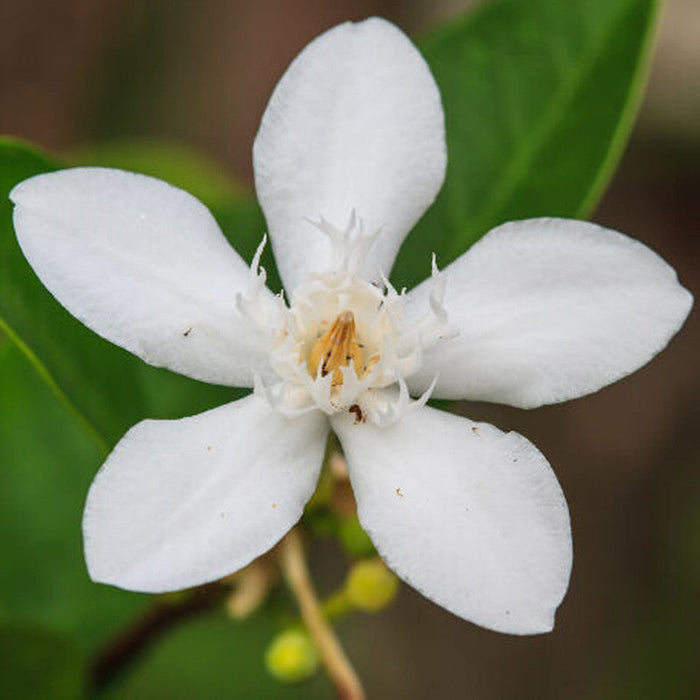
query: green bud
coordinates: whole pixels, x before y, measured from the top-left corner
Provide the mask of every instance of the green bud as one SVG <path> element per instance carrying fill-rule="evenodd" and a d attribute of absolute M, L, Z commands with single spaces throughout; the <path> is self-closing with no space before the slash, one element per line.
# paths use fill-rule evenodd
<path fill-rule="evenodd" d="M 361 526 L 356 515 L 340 519 L 338 526 L 338 537 L 345 550 L 352 556 L 357 557 L 365 557 L 375 555 L 376 551 L 369 537 Z"/>
<path fill-rule="evenodd" d="M 313 643 L 306 632 L 296 629 L 290 629 L 279 634 L 268 647 L 265 653 L 265 662 L 268 672 L 278 681 L 288 683 L 298 682 L 309 678 L 315 674 L 319 666 L 319 655 Z"/>
<path fill-rule="evenodd" d="M 352 566 L 345 584 L 345 592 L 350 602 L 357 608 L 366 612 L 377 612 L 391 603 L 394 599 L 398 591 L 398 579 L 383 563 L 380 559 L 376 558 L 358 562 Z"/>

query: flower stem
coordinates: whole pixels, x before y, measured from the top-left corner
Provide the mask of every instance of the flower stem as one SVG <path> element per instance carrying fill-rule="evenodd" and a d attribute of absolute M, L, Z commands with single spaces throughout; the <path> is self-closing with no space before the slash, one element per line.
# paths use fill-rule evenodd
<path fill-rule="evenodd" d="M 234 588 L 226 601 L 226 611 L 233 619 L 242 620 L 248 617 L 264 603 L 279 575 L 277 567 L 267 555 L 263 555 L 241 570 L 221 581 L 230 585 Z"/>
<path fill-rule="evenodd" d="M 306 562 L 300 535 L 296 530 L 291 530 L 280 544 L 280 561 L 282 570 L 299 606 L 302 617 L 312 638 L 318 649 L 327 672 L 336 689 L 338 696 L 341 700 L 364 700 L 365 695 L 359 679 L 331 626 L 324 616 L 321 606 L 314 590 Z"/>
<path fill-rule="evenodd" d="M 137 617 L 100 648 L 92 661 L 89 671 L 89 683 L 92 694 L 98 695 L 135 663 L 141 653 L 150 647 L 169 630 L 184 620 L 206 612 L 215 608 L 223 601 L 230 590 L 228 586 L 216 582 L 187 591 L 174 599 L 164 596 L 158 598 Z"/>

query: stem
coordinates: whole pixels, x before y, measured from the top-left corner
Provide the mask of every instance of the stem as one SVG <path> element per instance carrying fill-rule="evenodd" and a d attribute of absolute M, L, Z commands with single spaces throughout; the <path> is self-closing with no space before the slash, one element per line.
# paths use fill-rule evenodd
<path fill-rule="evenodd" d="M 193 590 L 181 600 L 174 602 L 162 598 L 157 600 L 139 616 L 123 628 L 98 651 L 92 661 L 90 669 L 90 683 L 92 694 L 96 695 L 103 691 L 137 659 L 141 652 L 154 644 L 160 636 L 180 622 L 188 618 L 211 609 L 218 605 L 230 591 L 229 587 L 220 583 L 212 583 Z"/>
<path fill-rule="evenodd" d="M 278 571 L 276 566 L 268 556 L 264 555 L 254 561 L 245 568 L 226 578 L 224 582 L 233 586 L 233 591 L 229 594 L 226 604 L 227 613 L 234 619 L 239 620 L 245 619 L 261 606 L 267 597 L 278 577 Z"/>
<path fill-rule="evenodd" d="M 364 700 L 365 695 L 359 679 L 331 626 L 324 617 L 321 606 L 315 593 L 305 559 L 300 534 L 292 529 L 280 544 L 280 560 L 282 569 L 289 586 L 297 600 L 302 617 L 311 636 L 318 649 L 327 672 L 336 689 L 338 696 L 341 700 Z"/>

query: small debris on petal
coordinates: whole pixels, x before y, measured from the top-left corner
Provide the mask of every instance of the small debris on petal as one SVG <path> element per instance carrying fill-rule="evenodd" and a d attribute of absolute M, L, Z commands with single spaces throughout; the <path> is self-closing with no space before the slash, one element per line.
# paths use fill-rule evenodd
<path fill-rule="evenodd" d="M 358 404 L 353 404 L 348 408 L 348 412 L 352 413 L 355 417 L 354 422 L 355 425 L 359 423 L 365 423 L 366 419 L 361 408 Z"/>
<path fill-rule="evenodd" d="M 184 337 L 188 337 L 192 330 L 192 327 L 189 327 L 183 334 Z"/>
<path fill-rule="evenodd" d="M 401 489 L 402 488 L 397 487 L 395 490 L 396 495 L 399 497 L 403 497 L 404 495 Z"/>
<path fill-rule="evenodd" d="M 479 435 L 479 428 L 476 426 L 472 426 L 471 428 L 471 432 L 476 435 Z"/>

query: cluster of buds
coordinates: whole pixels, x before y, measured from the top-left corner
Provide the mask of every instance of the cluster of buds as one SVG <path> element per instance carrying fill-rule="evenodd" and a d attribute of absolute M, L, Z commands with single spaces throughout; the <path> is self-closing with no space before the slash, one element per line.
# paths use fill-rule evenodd
<path fill-rule="evenodd" d="M 325 616 L 330 619 L 358 610 L 367 613 L 379 613 L 395 600 L 399 587 L 398 579 L 384 564 L 380 559 L 376 558 L 358 560 L 351 565 L 343 586 L 329 597 L 323 607 Z M 298 625 L 283 630 L 270 643 L 265 654 L 265 664 L 268 671 L 276 680 L 286 683 L 294 683 L 309 679 L 315 675 L 320 665 L 319 652 L 305 629 Z"/>

